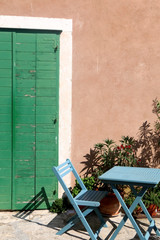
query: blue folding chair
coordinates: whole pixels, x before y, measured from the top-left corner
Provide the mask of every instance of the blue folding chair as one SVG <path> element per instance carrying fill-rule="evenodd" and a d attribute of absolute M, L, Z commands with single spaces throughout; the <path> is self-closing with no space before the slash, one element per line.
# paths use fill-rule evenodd
<path fill-rule="evenodd" d="M 58 180 L 62 186 L 70 202 L 73 206 L 75 210 L 76 214 L 68 221 L 67 225 L 63 227 L 60 231 L 57 232 L 57 236 L 62 234 L 68 230 L 73 226 L 80 220 L 89 234 L 92 240 L 96 240 L 100 231 L 102 227 L 107 227 L 107 226 L 98 208 L 100 205 L 100 201 L 107 195 L 107 191 L 99 191 L 87 190 L 81 179 L 77 173 L 70 160 L 68 159 L 63 163 L 57 167 L 53 167 L 53 171 L 55 174 Z M 71 171 L 74 175 L 80 185 L 82 190 L 79 193 L 74 199 L 70 192 L 63 179 L 63 177 L 70 173 Z M 94 233 L 93 232 L 85 217 L 93 211 L 95 211 L 101 223 L 101 224 L 98 230 Z M 80 209 L 79 206 L 84 206 L 83 210 Z"/>

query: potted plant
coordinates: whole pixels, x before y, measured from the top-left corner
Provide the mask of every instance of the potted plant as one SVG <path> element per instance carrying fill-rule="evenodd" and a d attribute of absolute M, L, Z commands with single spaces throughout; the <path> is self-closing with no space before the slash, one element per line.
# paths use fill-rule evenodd
<path fill-rule="evenodd" d="M 100 205 L 100 210 L 102 214 L 112 216 L 116 216 L 118 215 L 121 208 L 121 205 L 117 198 L 115 194 L 111 192 L 109 192 L 107 196 L 101 200 Z"/>
<path fill-rule="evenodd" d="M 139 162 L 137 159 L 136 155 L 135 146 L 135 142 L 134 138 L 127 136 L 123 136 L 121 140 L 119 145 L 116 145 L 114 141 L 109 139 L 105 139 L 103 143 L 99 143 L 95 145 L 95 150 L 97 153 L 97 158 L 99 162 L 99 164 L 96 169 L 94 174 L 96 179 L 102 174 L 114 166 L 137 166 Z M 121 206 L 118 200 L 115 195 L 111 192 L 111 188 L 107 185 L 107 190 L 110 192 L 107 197 L 104 198 L 101 202 L 101 204 L 100 209 L 103 214 L 110 215 L 114 216 L 117 215 L 119 211 Z M 124 195 L 124 188 L 128 187 L 126 186 L 118 186 L 118 189 L 122 196 Z M 104 187 L 106 188 L 102 182 L 102 184 L 98 183 L 102 188 Z"/>

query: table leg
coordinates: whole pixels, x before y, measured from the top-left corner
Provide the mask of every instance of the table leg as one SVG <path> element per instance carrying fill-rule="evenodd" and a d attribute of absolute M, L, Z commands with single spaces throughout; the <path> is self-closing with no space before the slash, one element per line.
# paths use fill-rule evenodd
<path fill-rule="evenodd" d="M 141 207 L 143 211 L 150 223 L 150 225 L 153 225 L 151 229 L 149 225 L 148 232 L 152 232 L 151 231 L 153 228 L 156 233 L 158 237 L 159 235 L 160 237 L 160 233 L 158 229 L 155 224 L 155 222 L 152 218 L 145 206 L 141 199 L 140 198 L 139 204 Z M 131 188 L 132 192 L 136 195 L 134 196 L 137 196 L 137 193 L 133 186 L 131 186 Z"/>
<path fill-rule="evenodd" d="M 137 205 L 140 201 L 143 196 L 147 190 L 148 189 L 147 187 L 143 187 L 141 191 L 140 191 L 135 199 L 135 200 L 129 209 L 128 208 L 122 198 L 119 192 L 116 187 L 116 185 L 112 184 L 111 185 L 111 186 L 114 192 L 122 206 L 126 214 L 123 218 L 122 220 L 113 234 L 111 238 L 111 240 L 115 239 L 115 238 L 121 229 L 124 225 L 128 218 L 129 218 L 138 235 L 141 240 L 143 240 L 148 239 L 144 237 L 140 229 L 132 215 L 132 213 Z"/>

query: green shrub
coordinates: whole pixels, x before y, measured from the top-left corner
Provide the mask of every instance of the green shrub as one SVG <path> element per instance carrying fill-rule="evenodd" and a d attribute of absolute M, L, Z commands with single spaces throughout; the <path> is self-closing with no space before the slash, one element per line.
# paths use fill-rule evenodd
<path fill-rule="evenodd" d="M 71 208 L 71 205 L 67 197 L 63 197 L 65 198 L 60 198 L 55 200 L 52 204 L 51 208 L 50 209 L 51 212 L 56 213 L 62 213 L 66 211 L 67 209 Z"/>
<path fill-rule="evenodd" d="M 160 208 L 160 190 L 159 185 L 160 187 L 159 183 L 155 188 L 149 188 L 145 195 L 144 194 L 143 201 L 144 203 L 147 208 L 148 208 L 150 204 L 153 204 L 157 206 L 157 208 Z"/>
<path fill-rule="evenodd" d="M 145 205 L 147 209 L 151 204 L 153 204 L 157 206 L 157 208 L 160 208 L 160 184 L 159 184 L 154 188 L 149 188 L 143 197 L 143 202 Z M 131 191 L 124 199 L 125 202 L 128 207 L 130 207 L 135 199 L 135 197 L 133 193 Z M 139 192 L 141 189 L 142 188 L 137 189 Z"/>
<path fill-rule="evenodd" d="M 96 188 L 96 183 L 95 178 L 96 177 L 93 176 L 89 177 L 81 178 L 81 179 L 86 187 L 88 191 L 89 190 L 92 190 Z M 73 197 L 77 196 L 78 194 L 81 190 L 81 188 L 77 180 L 75 180 L 75 185 L 71 191 L 71 193 Z"/>

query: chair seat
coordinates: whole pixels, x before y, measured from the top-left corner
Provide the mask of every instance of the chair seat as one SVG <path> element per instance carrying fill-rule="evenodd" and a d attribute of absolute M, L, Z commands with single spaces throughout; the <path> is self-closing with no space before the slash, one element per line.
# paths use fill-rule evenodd
<path fill-rule="evenodd" d="M 86 190 L 82 190 L 75 198 L 76 202 L 78 205 L 87 206 L 93 206 L 97 207 L 100 206 L 100 201 L 106 196 L 107 192 L 101 191 Z"/>

